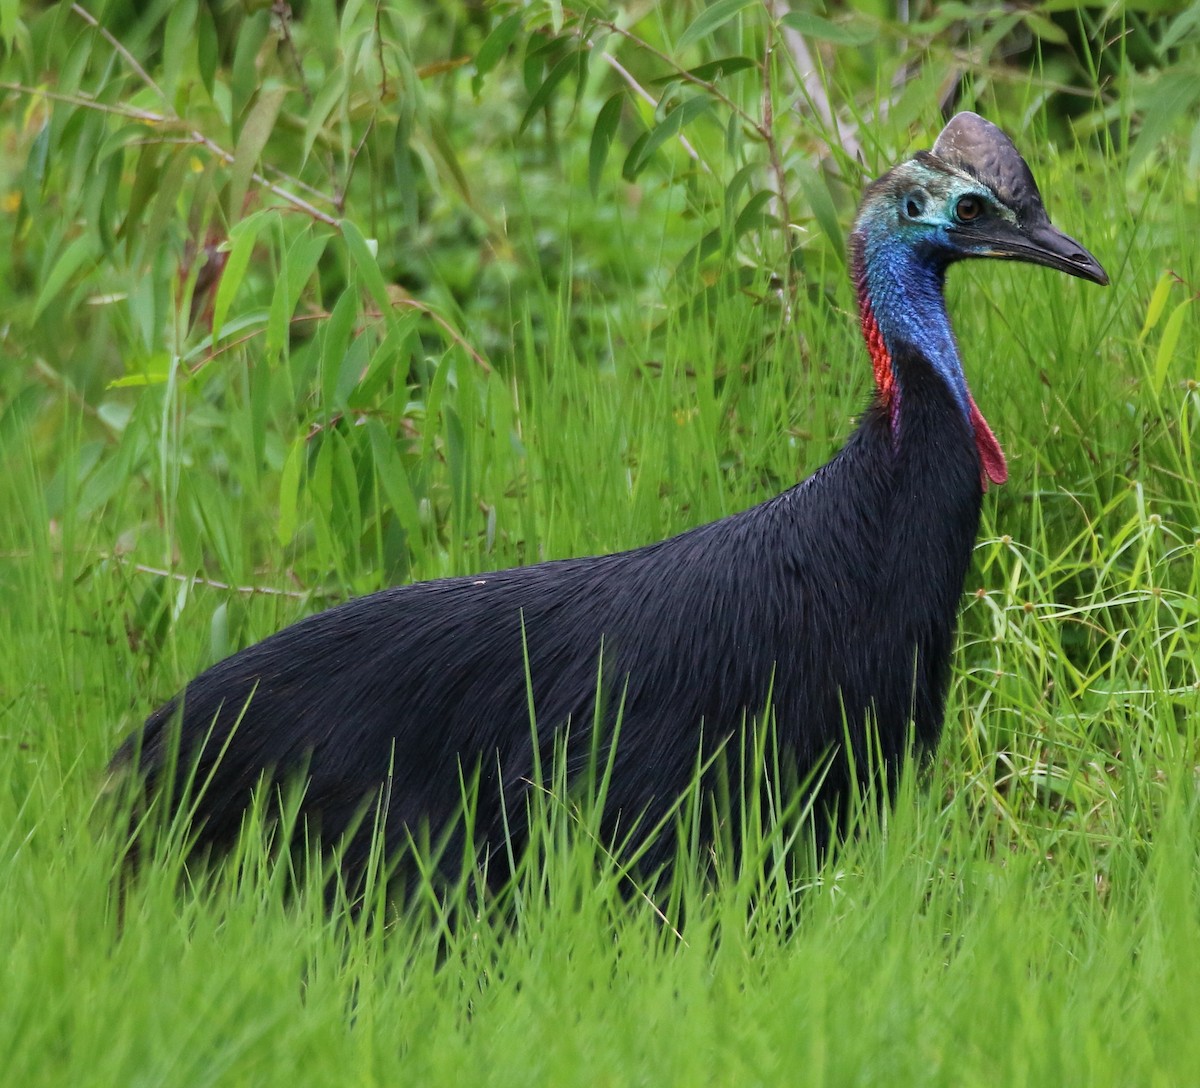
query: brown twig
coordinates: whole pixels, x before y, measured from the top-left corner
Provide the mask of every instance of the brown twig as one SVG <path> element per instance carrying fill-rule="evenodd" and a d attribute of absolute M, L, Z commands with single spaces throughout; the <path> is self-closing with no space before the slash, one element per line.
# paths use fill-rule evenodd
<path fill-rule="evenodd" d="M 792 255 L 792 219 L 788 197 L 786 173 L 775 135 L 772 93 L 773 83 L 774 22 L 769 20 L 765 43 L 762 70 L 761 120 L 760 129 L 775 180 L 775 196 L 784 226 L 785 264 L 785 308 L 790 311 L 795 289 Z"/>
<path fill-rule="evenodd" d="M 485 374 L 493 373 L 493 368 L 448 321 L 426 304 L 414 299 L 393 300 L 393 306 L 411 308 L 422 312 L 437 324 L 449 338 L 466 352 Z M 188 368 L 189 376 L 197 373 L 220 355 L 261 335 L 266 326 L 250 331 L 216 348 Z M 327 311 L 296 316 L 290 319 L 291 324 L 303 322 L 324 320 L 331 316 Z M 364 316 L 377 319 L 384 315 L 379 310 L 364 310 Z"/>
<path fill-rule="evenodd" d="M 128 65 L 143 82 L 157 94 L 173 119 L 177 117 L 164 91 L 140 64 L 132 54 L 89 12 L 78 3 L 72 3 L 72 11 L 100 33 L 105 39 L 125 60 Z"/>
<path fill-rule="evenodd" d="M 131 562 L 118 555 L 108 554 L 101 554 L 101 558 L 116 562 L 138 573 L 163 578 L 185 584 L 198 585 L 221 590 L 230 591 L 247 596 L 271 596 L 299 600 L 308 600 L 314 598 L 332 598 L 340 595 L 324 591 L 305 591 L 289 590 L 266 586 L 237 586 L 214 579 L 180 573 L 140 563 Z"/>

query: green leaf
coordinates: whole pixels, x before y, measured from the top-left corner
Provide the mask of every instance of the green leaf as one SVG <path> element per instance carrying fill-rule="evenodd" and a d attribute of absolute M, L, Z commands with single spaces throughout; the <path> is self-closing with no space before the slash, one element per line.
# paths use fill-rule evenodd
<path fill-rule="evenodd" d="M 410 539 L 419 539 L 421 532 L 419 508 L 409 480 L 392 438 L 378 419 L 368 418 L 366 425 L 377 476 L 395 516 Z"/>
<path fill-rule="evenodd" d="M 593 196 L 597 197 L 603 169 L 619 124 L 624 96 L 621 91 L 609 97 L 598 113 L 592 134 L 589 149 L 589 186 Z"/>
<path fill-rule="evenodd" d="M 282 239 L 277 239 L 278 264 L 265 332 L 263 352 L 263 358 L 268 364 L 277 362 L 284 347 L 288 341 L 289 321 L 293 310 L 290 288 L 291 278 L 289 272 L 290 249 L 282 243 Z"/>
<path fill-rule="evenodd" d="M 343 67 L 338 67 L 335 72 L 331 73 L 321 87 L 308 111 L 303 138 L 303 161 L 307 161 L 317 137 L 332 111 L 347 90 L 348 70 Z"/>
<path fill-rule="evenodd" d="M 339 528 L 347 550 L 354 548 L 362 534 L 362 507 L 353 457 L 347 441 L 339 429 L 333 428 L 326 431 L 322 450 L 331 449 L 332 489 L 337 501 L 329 508 L 332 523 Z"/>
<path fill-rule="evenodd" d="M 168 225 L 175 220 L 177 213 L 177 201 L 188 170 L 190 152 L 187 148 L 173 151 L 154 195 L 154 202 L 145 230 L 130 236 L 130 244 L 139 247 L 142 254 L 154 253 Z"/>
<path fill-rule="evenodd" d="M 1149 332 L 1156 326 L 1164 311 L 1175 279 L 1171 272 L 1164 272 L 1157 283 L 1149 303 L 1144 323 L 1138 337 L 1139 341 L 1144 341 Z"/>
<path fill-rule="evenodd" d="M 684 32 L 675 44 L 675 52 L 680 52 L 704 38 L 733 18 L 744 9 L 753 6 L 759 6 L 758 0 L 718 0 L 703 11 Z"/>
<path fill-rule="evenodd" d="M 49 274 L 45 279 L 34 306 L 32 320 L 36 321 L 49 303 L 53 301 L 69 280 L 84 264 L 96 258 L 101 250 L 99 237 L 96 233 L 88 232 L 75 239 L 60 253 Z"/>
<path fill-rule="evenodd" d="M 197 31 L 197 61 L 201 80 L 210 97 L 213 95 L 215 75 L 220 58 L 220 45 L 210 5 L 206 3 L 199 9 Z"/>
<path fill-rule="evenodd" d="M 555 65 L 546 78 L 536 90 L 527 108 L 518 128 L 518 132 L 523 132 L 532 120 L 550 100 L 559 84 L 570 74 L 577 69 L 578 60 L 576 49 L 570 49 Z"/>
<path fill-rule="evenodd" d="M 637 153 L 635 159 L 633 149 L 626 161 L 625 176 L 630 179 L 636 177 L 646 165 L 654 153 L 664 142 L 680 133 L 684 127 L 712 108 L 712 100 L 702 95 L 697 95 L 671 110 L 661 122 L 647 133 L 644 140 L 639 140 L 640 146 L 635 145 Z"/>
<path fill-rule="evenodd" d="M 19 22 L 19 0 L 0 0 L 0 40 L 3 44 L 6 51 L 11 51 Z"/>
<path fill-rule="evenodd" d="M 233 62 L 230 72 L 229 86 L 231 99 L 231 116 L 236 119 L 240 117 L 259 85 L 258 56 L 271 26 L 271 16 L 269 11 L 259 10 L 252 15 L 242 20 L 238 28 Z"/>
<path fill-rule="evenodd" d="M 1068 36 L 1065 31 L 1045 15 L 1026 7 L 1020 11 L 1021 19 L 1033 34 L 1043 40 L 1059 45 L 1067 45 L 1069 40 Z"/>
<path fill-rule="evenodd" d="M 232 301 L 241 284 L 260 231 L 270 212 L 259 212 L 237 223 L 230 232 L 229 256 L 220 278 L 213 305 L 212 331 L 213 344 L 217 343 Z"/>
<path fill-rule="evenodd" d="M 351 261 L 363 279 L 368 290 L 384 318 L 390 325 L 392 314 L 392 306 L 386 283 L 375 256 L 363 235 L 350 219 L 342 219 L 339 224 Z"/>
<path fill-rule="evenodd" d="M 844 236 L 833 199 L 824 176 L 808 163 L 798 162 L 796 166 L 796 175 L 813 215 L 837 254 L 844 259 Z"/>
<path fill-rule="evenodd" d="M 177 0 L 169 9 L 163 34 L 161 83 L 168 102 L 173 102 L 179 81 L 187 66 L 187 52 L 196 38 L 194 31 L 197 12 L 197 0 Z"/>
<path fill-rule="evenodd" d="M 478 96 L 481 90 L 484 78 L 495 66 L 510 47 L 521 27 L 522 17 L 520 12 L 514 12 L 499 22 L 484 41 L 475 57 L 474 67 L 475 71 L 472 81 L 472 88 L 474 95 Z"/>
<path fill-rule="evenodd" d="M 108 136 L 101 145 L 93 161 L 93 170 L 97 170 L 102 165 L 113 155 L 119 153 L 132 144 L 145 140 L 149 137 L 156 137 L 151 127 L 141 122 L 135 122 L 123 126 Z"/>
<path fill-rule="evenodd" d="M 163 177 L 162 157 L 163 149 L 160 145 L 152 145 L 142 149 L 127 200 L 124 216 L 118 230 L 118 237 L 125 237 L 127 256 L 132 255 L 135 235 L 141 234 L 138 229 L 140 218 L 159 188 Z"/>
<path fill-rule="evenodd" d="M 750 57 L 739 55 L 733 55 L 704 63 L 687 70 L 688 75 L 702 81 L 711 83 L 718 82 L 721 78 L 758 65 L 758 61 Z M 648 82 L 653 85 L 679 79 L 677 72 Z"/>
<path fill-rule="evenodd" d="M 428 133 L 439 160 L 449 175 L 449 178 L 464 201 L 473 210 L 486 217 L 485 210 L 477 206 L 471 188 L 447 133 L 442 123 L 431 116 L 428 125 Z"/>
<path fill-rule="evenodd" d="M 781 20 L 782 24 L 808 38 L 826 41 L 834 45 L 855 46 L 865 45 L 876 36 L 876 32 L 867 26 L 854 26 L 843 23 L 836 23 L 810 12 L 800 11 L 790 11 Z"/>
<path fill-rule="evenodd" d="M 734 237 L 739 238 L 748 231 L 763 224 L 768 217 L 764 216 L 764 209 L 777 195 L 771 190 L 761 190 L 753 195 L 739 214 L 734 225 Z"/>
<path fill-rule="evenodd" d="M 285 87 L 271 87 L 261 92 L 242 128 L 234 153 L 234 159 L 231 170 L 227 208 L 230 222 L 236 222 L 241 216 L 244 201 L 254 169 L 272 131 L 287 92 Z"/>
<path fill-rule="evenodd" d="M 107 389 L 151 386 L 165 383 L 170 378 L 174 363 L 172 356 L 165 352 L 158 352 L 140 361 L 131 361 L 126 364 L 129 373 L 108 383 Z"/>
<path fill-rule="evenodd" d="M 321 374 L 321 408 L 327 417 L 342 408 L 343 404 L 337 397 L 341 369 L 360 310 L 357 278 L 352 275 L 349 283 L 334 306 L 329 319 L 323 324 L 319 363 Z"/>
<path fill-rule="evenodd" d="M 280 478 L 279 511 L 276 532 L 277 539 L 281 545 L 287 545 L 295 535 L 297 520 L 297 510 L 301 471 L 306 461 L 307 453 L 307 441 L 302 435 L 294 441 L 290 450 Z"/>
<path fill-rule="evenodd" d="M 395 321 L 382 341 L 372 354 L 368 365 L 357 384 L 350 402 L 352 407 L 370 408 L 380 391 L 387 383 L 390 378 L 396 377 L 401 380 L 408 370 L 407 355 L 402 362 L 400 354 L 408 339 L 415 331 L 423 315 L 419 310 L 408 308 L 403 310 L 393 310 Z"/>
<path fill-rule="evenodd" d="M 1193 299 L 1189 298 L 1185 300 L 1176 307 L 1167 322 L 1156 354 L 1153 383 L 1155 393 L 1160 395 L 1165 384 L 1169 368 L 1176 352 L 1187 312 Z"/>
<path fill-rule="evenodd" d="M 1182 67 L 1164 71 L 1138 100 L 1142 111 L 1142 128 L 1129 154 L 1129 175 L 1135 176 L 1144 163 L 1170 133 L 1180 117 L 1188 116 L 1200 97 L 1200 69 Z"/>

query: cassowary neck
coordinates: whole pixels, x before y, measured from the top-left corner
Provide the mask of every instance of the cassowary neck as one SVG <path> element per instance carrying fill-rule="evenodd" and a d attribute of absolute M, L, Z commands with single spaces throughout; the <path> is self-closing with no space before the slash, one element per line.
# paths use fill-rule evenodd
<path fill-rule="evenodd" d="M 893 361 L 902 351 L 920 356 L 946 387 L 974 436 L 980 459 L 981 482 L 1003 483 L 1008 477 L 1003 451 L 970 394 L 946 308 L 944 293 L 946 261 L 931 245 L 861 225 L 849 236 L 851 271 L 856 289 L 862 332 L 872 359 L 878 398 L 889 414 L 894 445 L 902 443 L 904 387 Z"/>
<path fill-rule="evenodd" d="M 880 399 L 890 409 L 894 431 L 898 431 L 903 392 L 892 361 L 903 347 L 914 349 L 927 361 L 952 394 L 966 420 L 971 418 L 971 401 L 945 304 L 944 293 L 945 264 L 896 236 L 875 237 L 859 229 L 851 237 L 851 268 L 857 295 L 862 331 L 872 358 Z"/>

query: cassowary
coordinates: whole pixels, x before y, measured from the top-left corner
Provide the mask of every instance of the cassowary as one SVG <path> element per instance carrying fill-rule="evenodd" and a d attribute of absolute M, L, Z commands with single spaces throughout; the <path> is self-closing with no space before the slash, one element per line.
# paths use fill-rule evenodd
<path fill-rule="evenodd" d="M 932 148 L 891 170 L 867 188 L 848 240 L 851 271 L 875 382 L 873 397 L 844 448 L 806 480 L 760 505 L 643 548 L 388 589 L 309 617 L 211 667 L 150 717 L 114 754 L 113 771 L 137 767 L 152 793 L 173 794 L 194 773 L 194 825 L 200 845 L 221 849 L 234 839 L 256 786 L 301 778 L 300 816 L 325 844 L 342 842 L 344 871 L 359 875 L 376 827 L 393 857 L 424 834 L 450 842 L 441 864 L 450 877 L 464 861 L 463 792 L 471 795 L 473 846 L 485 855 L 522 847 L 531 784 L 559 755 L 572 776 L 598 758 L 609 774 L 602 827 L 611 840 L 635 845 L 667 817 L 706 759 L 750 722 L 773 721 L 774 758 L 792 783 L 820 780 L 817 811 L 829 813 L 869 762 L 894 770 L 912 746 L 928 751 L 941 730 L 957 610 L 987 484 L 1007 478 L 1004 454 L 970 394 L 944 304 L 944 276 L 953 261 L 984 256 L 1039 264 L 1104 285 L 1107 273 L 1083 247 L 1050 224 L 1031 172 L 1005 133 L 971 112 L 951 119 Z M 650 872 L 674 856 L 670 827 L 644 846 L 640 865 Z"/>

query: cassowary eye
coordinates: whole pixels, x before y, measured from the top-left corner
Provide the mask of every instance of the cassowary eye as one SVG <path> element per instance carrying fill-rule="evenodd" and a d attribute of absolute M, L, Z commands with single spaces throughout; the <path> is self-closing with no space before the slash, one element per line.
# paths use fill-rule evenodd
<path fill-rule="evenodd" d="M 965 196 L 959 199 L 955 207 L 955 218 L 964 223 L 976 220 L 984 211 L 982 200 L 974 196 Z"/>

